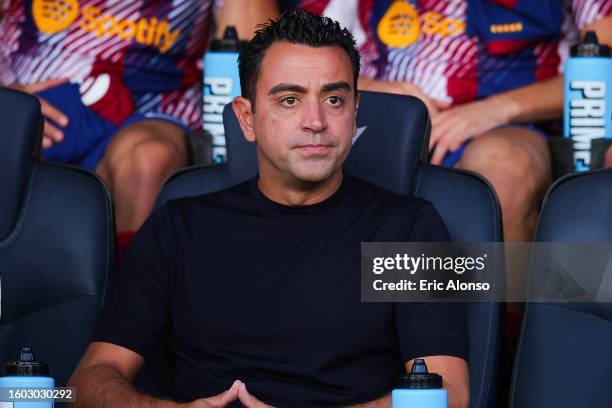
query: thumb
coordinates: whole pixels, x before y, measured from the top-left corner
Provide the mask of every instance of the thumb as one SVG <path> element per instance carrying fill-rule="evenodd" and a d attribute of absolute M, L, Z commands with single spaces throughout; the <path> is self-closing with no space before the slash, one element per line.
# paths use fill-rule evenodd
<path fill-rule="evenodd" d="M 235 401 L 238 397 L 239 388 L 242 383 L 238 380 L 235 380 L 231 387 L 227 390 L 219 394 L 205 399 L 205 401 L 214 407 L 224 407 L 231 402 Z"/>

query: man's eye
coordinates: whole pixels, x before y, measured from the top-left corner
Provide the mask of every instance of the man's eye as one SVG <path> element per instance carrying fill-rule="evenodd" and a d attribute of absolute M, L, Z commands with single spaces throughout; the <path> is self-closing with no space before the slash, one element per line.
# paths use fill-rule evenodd
<path fill-rule="evenodd" d="M 333 106 L 340 106 L 344 102 L 343 98 L 342 98 L 338 96 L 331 96 L 326 99 L 326 101 L 327 103 Z"/>
<path fill-rule="evenodd" d="M 282 106 L 289 107 L 295 106 L 298 102 L 297 98 L 292 96 L 288 96 L 290 97 L 286 97 L 282 98 L 280 102 Z"/>

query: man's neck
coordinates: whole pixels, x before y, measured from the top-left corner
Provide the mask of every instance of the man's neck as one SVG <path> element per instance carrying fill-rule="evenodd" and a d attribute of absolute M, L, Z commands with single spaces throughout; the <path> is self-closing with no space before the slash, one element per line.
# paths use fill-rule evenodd
<path fill-rule="evenodd" d="M 317 204 L 329 198 L 339 189 L 343 179 L 343 174 L 341 168 L 329 178 L 319 183 L 294 182 L 280 181 L 268 177 L 264 174 L 260 174 L 258 182 L 258 186 L 260 190 L 268 199 L 281 204 L 291 206 L 300 206 Z"/>

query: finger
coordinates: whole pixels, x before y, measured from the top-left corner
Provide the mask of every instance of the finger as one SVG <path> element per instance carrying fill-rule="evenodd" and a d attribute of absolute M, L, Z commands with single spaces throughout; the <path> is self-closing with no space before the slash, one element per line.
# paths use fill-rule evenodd
<path fill-rule="evenodd" d="M 63 141 L 64 137 L 63 132 L 48 121 L 44 121 L 44 128 L 43 133 L 44 137 L 51 139 L 51 141 L 55 143 L 59 143 Z"/>
<path fill-rule="evenodd" d="M 37 83 L 34 84 L 24 85 L 22 89 L 29 93 L 34 93 L 50 88 L 60 85 L 69 81 L 69 78 L 60 78 L 58 79 L 52 79 Z"/>
<path fill-rule="evenodd" d="M 53 146 L 53 142 L 51 138 L 50 138 L 45 135 L 43 135 L 42 146 L 45 150 L 50 148 Z"/>
<path fill-rule="evenodd" d="M 240 384 L 242 384 L 240 380 L 236 380 L 229 389 L 215 396 L 205 399 L 207 403 L 211 404 L 214 407 L 220 407 L 218 408 L 224 407 L 231 402 L 235 401 L 238 397 L 238 393 Z"/>
<path fill-rule="evenodd" d="M 430 151 L 432 151 L 434 147 L 439 141 L 441 138 L 446 137 L 450 134 L 454 132 L 457 125 L 457 118 L 458 116 L 454 114 L 454 111 L 446 111 L 438 114 L 432 121 L 432 130 L 430 138 Z"/>
<path fill-rule="evenodd" d="M 443 139 L 439 142 L 438 142 L 434 150 L 432 157 L 430 161 L 431 164 L 440 165 L 446 154 L 448 150 L 448 143 L 446 139 Z"/>
<path fill-rule="evenodd" d="M 429 152 L 433 151 L 434 147 L 439 143 L 441 138 L 443 138 L 443 136 L 447 134 L 446 130 L 447 126 L 445 126 L 441 123 L 437 125 L 436 126 L 432 125 L 431 134 L 430 132 L 429 148 Z M 444 114 L 442 113 L 437 116 Z"/>
<path fill-rule="evenodd" d="M 68 118 L 63 113 L 48 102 L 44 98 L 39 98 L 41 105 L 41 110 L 43 115 L 54 121 L 59 125 L 63 127 L 67 126 L 69 122 Z"/>

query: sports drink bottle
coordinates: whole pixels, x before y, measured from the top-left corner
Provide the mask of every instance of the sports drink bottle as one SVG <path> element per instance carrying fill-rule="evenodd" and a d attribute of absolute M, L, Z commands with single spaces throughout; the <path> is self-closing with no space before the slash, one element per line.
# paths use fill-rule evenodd
<path fill-rule="evenodd" d="M 220 163 L 226 161 L 226 145 L 222 114 L 225 105 L 241 94 L 238 66 L 238 59 L 239 51 L 244 41 L 239 41 L 235 26 L 227 26 L 223 38 L 213 40 L 210 51 L 205 54 L 204 59 L 203 116 L 204 128 L 212 137 L 212 155 L 213 163 Z"/>
<path fill-rule="evenodd" d="M 564 137 L 572 140 L 574 171 L 579 172 L 591 170 L 593 141 L 605 138 L 612 139 L 612 84 L 612 58 L 610 58 L 610 48 L 606 45 L 599 44 L 595 32 L 589 31 L 582 42 L 571 47 L 570 53 L 571 57 L 566 60 L 564 68 Z"/>
<path fill-rule="evenodd" d="M 49 367 L 47 363 L 37 362 L 31 348 L 29 347 L 22 347 L 19 357 L 19 360 L 6 363 L 4 367 L 4 376 L 0 377 L 0 388 L 4 394 L 13 394 L 8 396 L 14 401 L 3 401 L 0 397 L 0 408 L 53 408 L 53 399 L 44 400 L 40 394 L 29 396 L 27 393 L 34 389 L 49 389 L 51 395 L 55 385 L 54 379 L 49 376 Z M 15 399 L 27 399 L 33 396 L 41 401 L 30 402 L 32 401 L 16 402 Z"/>
<path fill-rule="evenodd" d="M 448 399 L 447 390 L 442 387 L 442 377 L 437 374 L 428 372 L 424 359 L 415 359 L 410 373 L 402 375 L 398 388 L 392 390 L 392 408 L 448 408 Z"/>

